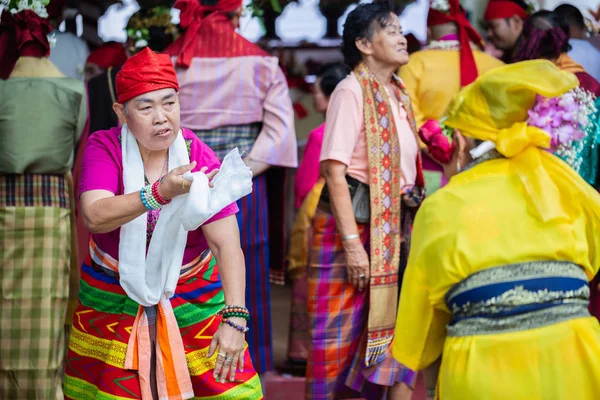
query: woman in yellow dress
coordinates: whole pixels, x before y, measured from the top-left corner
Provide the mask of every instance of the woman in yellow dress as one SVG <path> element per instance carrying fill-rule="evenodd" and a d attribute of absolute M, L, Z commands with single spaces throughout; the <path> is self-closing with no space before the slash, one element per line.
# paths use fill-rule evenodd
<path fill-rule="evenodd" d="M 424 370 L 429 399 L 528 399 L 600 399 L 600 324 L 588 313 L 589 283 L 600 267 L 600 196 L 568 165 L 546 150 L 555 136 L 535 126 L 528 112 L 541 98 L 559 97 L 578 86 L 577 78 L 546 61 L 536 60 L 509 65 L 489 72 L 462 90 L 450 107 L 445 125 L 455 129 L 456 153 L 447 168 L 447 174 L 454 175 L 446 187 L 425 200 L 415 219 L 411 251 L 402 289 L 392 354 L 399 362 L 414 370 Z"/>

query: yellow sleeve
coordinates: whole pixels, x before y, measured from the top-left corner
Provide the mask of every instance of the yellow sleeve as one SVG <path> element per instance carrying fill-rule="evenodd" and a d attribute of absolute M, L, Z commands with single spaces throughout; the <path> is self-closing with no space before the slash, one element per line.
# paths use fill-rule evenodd
<path fill-rule="evenodd" d="M 411 100 L 416 122 L 417 128 L 420 128 L 425 122 L 425 117 L 422 111 L 421 112 L 422 107 L 419 96 L 420 90 L 420 80 L 423 75 L 423 65 L 421 59 L 413 55 L 413 56 L 407 65 L 403 66 L 399 71 L 399 75 L 406 87 Z"/>
<path fill-rule="evenodd" d="M 436 278 L 441 259 L 438 255 L 441 249 L 434 248 L 435 240 L 430 233 L 440 221 L 436 221 L 435 217 L 428 215 L 427 202 L 419 210 L 415 221 L 408 265 L 403 280 L 394 338 L 392 353 L 396 360 L 415 371 L 422 370 L 438 359 L 442 353 L 446 335 L 446 327 L 450 320 L 450 314 L 441 307 L 435 307 L 432 301 L 434 294 L 434 288 L 432 284 Z"/>

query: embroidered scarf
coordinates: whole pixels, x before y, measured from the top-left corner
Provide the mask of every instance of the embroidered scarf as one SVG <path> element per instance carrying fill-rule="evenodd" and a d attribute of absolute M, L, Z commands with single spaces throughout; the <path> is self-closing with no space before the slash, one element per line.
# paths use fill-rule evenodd
<path fill-rule="evenodd" d="M 360 64 L 354 71 L 363 91 L 364 107 L 364 117 L 367 140 L 370 187 L 371 213 L 370 232 L 370 303 L 368 321 L 368 338 L 365 361 L 366 367 L 375 364 L 385 358 L 388 348 L 392 342 L 396 318 L 396 307 L 398 300 L 398 278 L 400 257 L 401 231 L 401 192 L 400 145 L 389 99 L 384 86 L 364 64 Z M 394 78 L 392 82 L 400 101 L 405 107 L 412 130 L 416 135 L 416 125 L 411 105 L 406 91 L 400 81 Z"/>

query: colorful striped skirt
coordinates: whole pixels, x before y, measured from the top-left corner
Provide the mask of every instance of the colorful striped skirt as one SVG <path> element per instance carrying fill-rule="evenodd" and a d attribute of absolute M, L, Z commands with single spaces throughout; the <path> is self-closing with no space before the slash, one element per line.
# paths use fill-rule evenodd
<path fill-rule="evenodd" d="M 118 400 L 143 398 L 140 380 L 150 381 L 153 388 L 160 384 L 151 382 L 158 379 L 153 368 L 148 376 L 141 376 L 137 371 L 125 369 L 128 345 L 140 306 L 128 297 L 119 283 L 119 279 L 116 273 L 88 257 L 83 265 L 79 303 L 75 312 L 69 345 L 64 391 L 66 399 L 80 400 L 93 399 Z M 175 294 L 170 301 L 182 340 L 193 391 L 193 399 L 263 399 L 259 377 L 253 367 L 250 357 L 245 357 L 244 372 L 236 372 L 236 381 L 221 383 L 216 381 L 213 375 L 217 355 L 207 359 L 208 350 L 213 336 L 221 324 L 221 318 L 215 314 L 224 306 L 224 296 L 216 262 L 213 258 L 200 269 L 183 273 L 178 283 Z M 150 334 L 145 336 L 154 344 L 155 336 L 152 332 L 156 322 L 156 312 L 146 312 L 148 324 L 137 328 L 149 329 Z M 156 358 L 164 359 L 164 353 L 144 356 L 156 364 Z M 190 397 L 169 396 L 168 399 L 181 399 Z M 157 398 L 156 390 L 152 390 L 152 398 Z"/>
<path fill-rule="evenodd" d="M 325 182 L 321 177 L 304 199 L 296 214 L 290 236 L 290 246 L 287 257 L 288 267 L 288 274 L 292 284 L 290 326 L 288 344 L 288 361 L 292 363 L 305 363 L 307 359 L 310 340 L 308 329 L 307 296 L 307 271 L 313 231 L 313 221 Z"/>
<path fill-rule="evenodd" d="M 63 397 L 62 386 L 62 374 L 64 366 L 65 333 L 64 325 L 69 293 L 69 273 L 71 250 L 70 202 L 68 184 L 63 176 L 45 175 L 0 175 L 0 399 L 58 399 Z"/>
<path fill-rule="evenodd" d="M 272 340 L 269 273 L 270 258 L 268 222 L 267 180 L 264 174 L 253 179 L 253 192 L 247 196 L 238 201 L 239 211 L 236 216 L 239 225 L 241 241 L 241 247 L 245 257 L 246 269 L 246 304 L 251 316 L 248 326 L 250 330 L 247 335 L 250 354 L 258 374 L 273 370 Z"/>
<path fill-rule="evenodd" d="M 383 361 L 370 367 L 364 367 L 367 333 L 367 323 L 369 308 L 369 289 L 361 292 L 348 282 L 345 261 L 345 255 L 333 215 L 318 209 L 313 224 L 313 240 L 308 269 L 308 301 L 309 329 L 312 340 L 307 365 L 306 399 L 327 400 L 336 398 L 338 394 L 347 392 L 348 388 L 360 394 L 364 399 L 382 399 L 387 388 L 401 382 L 411 386 L 415 377 L 415 373 L 394 360 L 390 352 Z M 362 242 L 368 252 L 369 234 L 368 226 L 358 225 Z"/>

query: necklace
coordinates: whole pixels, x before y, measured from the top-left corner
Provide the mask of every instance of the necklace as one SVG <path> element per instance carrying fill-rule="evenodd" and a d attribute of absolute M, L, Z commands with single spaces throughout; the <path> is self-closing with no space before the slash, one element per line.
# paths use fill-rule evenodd
<path fill-rule="evenodd" d="M 168 151 L 162 168 L 158 179 L 156 180 L 160 180 L 165 174 L 168 163 Z M 146 184 L 150 184 L 146 171 L 145 164 L 143 164 L 144 170 L 144 174 L 145 182 Z"/>

